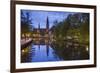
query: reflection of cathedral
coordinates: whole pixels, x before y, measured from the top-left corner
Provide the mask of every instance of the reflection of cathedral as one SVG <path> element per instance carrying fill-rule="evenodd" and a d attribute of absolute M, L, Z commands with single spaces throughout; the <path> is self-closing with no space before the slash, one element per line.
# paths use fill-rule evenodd
<path fill-rule="evenodd" d="M 40 28 L 40 24 L 38 24 L 38 28 L 34 28 L 33 31 L 33 39 L 34 41 L 38 41 L 44 39 L 46 40 L 44 41 L 49 40 L 49 32 L 50 34 L 49 27 L 49 21 L 47 16 L 46 24 L 46 28 Z"/>

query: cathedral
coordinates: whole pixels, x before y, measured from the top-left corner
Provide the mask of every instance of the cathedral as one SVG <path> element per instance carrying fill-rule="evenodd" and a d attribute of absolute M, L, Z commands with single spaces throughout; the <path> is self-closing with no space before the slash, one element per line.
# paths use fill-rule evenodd
<path fill-rule="evenodd" d="M 38 28 L 34 28 L 33 31 L 33 35 L 32 36 L 34 41 L 38 41 L 37 42 L 41 40 L 45 40 L 45 42 L 48 42 L 49 38 L 49 32 L 50 34 L 49 25 L 49 20 L 47 16 L 46 23 L 46 28 L 41 28 L 39 23 L 38 25 Z"/>

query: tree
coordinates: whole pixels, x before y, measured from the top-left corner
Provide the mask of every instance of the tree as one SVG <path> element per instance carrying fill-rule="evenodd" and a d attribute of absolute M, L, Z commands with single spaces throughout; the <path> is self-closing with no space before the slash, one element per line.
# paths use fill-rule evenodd
<path fill-rule="evenodd" d="M 79 37 L 81 37 L 81 41 L 88 44 L 89 42 L 89 14 L 87 13 L 82 13 L 81 16 L 81 24 L 82 22 L 80 29 L 81 36 Z"/>
<path fill-rule="evenodd" d="M 30 13 L 28 12 L 24 12 L 22 9 L 21 14 L 21 32 L 24 33 L 30 32 L 30 29 L 31 25 L 30 25 L 32 22 L 30 17 Z"/>
<path fill-rule="evenodd" d="M 70 14 L 66 17 L 68 18 L 66 18 L 62 21 L 60 22 L 56 22 L 55 20 L 54 24 L 55 24 L 53 28 L 53 32 L 54 30 L 53 35 L 57 37 L 54 39 L 59 40 L 64 40 L 65 38 L 68 39 L 65 37 L 69 36 L 70 36 L 70 37 L 75 39 L 74 37 L 78 37 L 76 38 L 77 40 L 78 38 L 78 42 L 83 43 L 89 43 L 89 14 L 87 13 L 73 13 L 75 14 Z"/>

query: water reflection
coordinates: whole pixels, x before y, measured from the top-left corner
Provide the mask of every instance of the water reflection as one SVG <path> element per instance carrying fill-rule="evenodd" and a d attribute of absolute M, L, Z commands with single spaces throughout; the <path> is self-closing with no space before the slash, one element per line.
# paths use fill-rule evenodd
<path fill-rule="evenodd" d="M 56 55 L 54 50 L 48 45 L 36 45 L 32 44 L 31 49 L 28 54 L 27 58 L 22 61 L 23 62 L 39 62 L 52 61 L 59 61 L 63 59 L 61 59 Z"/>
<path fill-rule="evenodd" d="M 66 42 L 67 43 L 63 42 L 55 42 L 57 43 L 52 42 L 52 44 L 38 44 L 40 43 L 36 44 L 37 43 L 32 42 L 28 47 L 24 48 L 25 51 L 22 50 L 21 55 L 21 62 L 25 62 L 23 63 L 28 62 L 43 62 L 52 61 L 56 61 L 71 60 L 82 60 L 89 59 L 89 47 L 86 46 L 86 45 L 74 43 Z"/>
<path fill-rule="evenodd" d="M 89 59 L 89 50 L 87 50 L 88 48 L 84 46 L 80 45 L 76 46 L 74 44 L 70 45 L 62 44 L 57 45 L 59 44 L 54 44 L 56 45 L 51 45 L 55 51 L 55 52 L 58 56 L 64 60 L 82 60 Z"/>

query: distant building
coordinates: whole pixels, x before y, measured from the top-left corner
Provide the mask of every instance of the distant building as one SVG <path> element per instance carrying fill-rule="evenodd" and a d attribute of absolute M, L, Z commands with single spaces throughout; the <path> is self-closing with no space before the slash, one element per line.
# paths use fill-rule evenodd
<path fill-rule="evenodd" d="M 38 28 L 34 28 L 33 31 L 33 36 L 32 34 L 33 40 L 40 40 L 44 38 L 45 39 L 49 40 L 49 32 L 50 34 L 49 27 L 49 20 L 47 16 L 46 23 L 46 28 L 41 28 L 39 23 L 38 25 Z"/>

